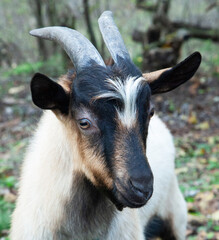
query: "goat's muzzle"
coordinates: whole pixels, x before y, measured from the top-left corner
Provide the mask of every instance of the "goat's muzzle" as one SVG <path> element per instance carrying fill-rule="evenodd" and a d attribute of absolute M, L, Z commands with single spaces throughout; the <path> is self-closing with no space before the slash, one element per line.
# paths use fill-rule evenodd
<path fill-rule="evenodd" d="M 141 178 L 133 180 L 134 179 L 129 179 L 128 183 L 124 184 L 120 182 L 122 181 L 117 180 L 116 185 L 116 197 L 118 200 L 123 206 L 123 207 L 138 208 L 144 206 L 151 197 L 153 192 L 153 175 L 151 179 L 152 180 L 147 181 Z"/>
<path fill-rule="evenodd" d="M 146 149 L 140 136 L 139 131 L 135 129 L 132 129 L 126 132 L 120 132 L 121 136 L 117 136 L 118 141 L 116 145 L 114 165 L 113 174 L 114 174 L 113 178 L 115 191 L 115 197 L 124 207 L 137 208 L 145 205 L 152 195 L 153 191 L 153 175 L 148 161 L 146 155 Z"/>
<path fill-rule="evenodd" d="M 114 183 L 115 187 L 115 196 L 119 203 L 123 205 L 123 207 L 137 208 L 141 207 L 146 204 L 149 199 L 151 198 L 153 191 L 153 175 L 151 171 L 150 167 L 146 159 L 145 157 L 142 161 L 141 166 L 133 168 L 129 172 L 127 177 L 127 173 L 123 178 L 117 178 Z"/>

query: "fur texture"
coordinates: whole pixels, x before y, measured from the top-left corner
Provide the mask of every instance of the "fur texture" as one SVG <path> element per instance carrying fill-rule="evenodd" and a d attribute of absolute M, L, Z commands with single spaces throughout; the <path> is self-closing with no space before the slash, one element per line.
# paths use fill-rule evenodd
<path fill-rule="evenodd" d="M 88 68 L 76 75 L 72 72 L 66 77 L 62 77 L 58 84 L 42 74 L 35 74 L 31 83 L 32 98 L 39 108 L 53 110 L 45 112 L 29 147 L 23 164 L 17 205 L 12 217 L 11 240 L 112 240 L 116 239 L 131 240 L 145 240 L 145 228 L 150 230 L 150 221 L 153 216 L 157 216 L 161 219 L 168 221 L 171 235 L 167 237 L 178 240 L 184 240 L 186 229 L 186 205 L 179 188 L 174 171 L 174 162 L 175 152 L 172 137 L 169 131 L 163 123 L 156 115 L 151 118 L 152 114 L 151 94 L 169 91 L 187 80 L 196 72 L 202 58 L 199 53 L 195 53 L 185 60 L 148 83 L 143 81 L 138 69 L 132 64 L 121 60 L 122 65 L 105 68 L 99 66 Z"/>
<path fill-rule="evenodd" d="M 49 240 L 56 239 L 60 240 L 71 239 L 77 240 L 92 239 L 102 239 L 112 240 L 116 239 L 133 240 L 144 240 L 144 229 L 151 217 L 156 214 L 164 219 L 170 219 L 171 223 L 176 239 L 181 240 L 185 239 L 186 217 L 186 206 L 182 196 L 179 190 L 177 181 L 174 172 L 174 148 L 172 138 L 169 132 L 165 126 L 157 116 L 152 117 L 149 126 L 148 138 L 147 143 L 148 147 L 147 154 L 150 165 L 154 175 L 154 192 L 152 197 L 144 207 L 137 209 L 124 208 L 122 212 L 118 211 L 105 195 L 95 189 L 93 185 L 85 180 L 82 173 L 83 165 L 78 159 L 80 158 L 79 146 L 76 138 L 77 134 L 69 134 L 66 130 L 66 124 L 60 120 L 51 112 L 45 112 L 30 146 L 29 146 L 23 166 L 18 199 L 16 209 L 13 215 L 12 221 L 11 240 Z"/>
<path fill-rule="evenodd" d="M 170 91 L 190 79 L 195 73 L 201 62 L 201 55 L 197 52 L 172 68 L 146 76 L 148 82 L 131 60 L 128 53 L 120 54 L 118 49 L 125 51 L 124 44 L 109 12 L 102 14 L 108 17 L 113 28 L 101 28 L 101 32 L 108 29 L 110 34 L 116 36 L 116 52 L 110 47 L 109 49 L 115 61 L 114 65 L 106 67 L 98 52 L 87 39 L 74 30 L 58 27 L 51 27 L 31 31 L 32 35 L 59 42 L 74 62 L 76 73 L 72 72 L 60 79 L 59 83 L 54 82 L 48 77 L 40 73 L 34 75 L 31 82 L 31 89 L 32 99 L 35 105 L 44 110 L 51 110 L 45 112 L 29 147 L 23 164 L 17 205 L 12 217 L 11 240 L 113 240 L 117 239 L 126 240 L 145 240 L 145 230 L 152 217 L 156 215 L 161 219 L 168 220 L 172 239 L 185 240 L 186 218 L 186 205 L 180 192 L 174 170 L 174 147 L 171 135 L 163 123 L 157 116 L 153 117 L 153 109 L 151 101 L 151 95 Z M 111 38 L 104 38 L 106 44 L 112 43 Z M 69 41 L 72 37 L 76 39 L 76 45 Z M 101 17 L 100 22 L 104 23 L 106 19 Z M 81 39 L 82 46 L 76 38 Z"/>
<path fill-rule="evenodd" d="M 135 125 L 137 112 L 136 105 L 138 95 L 141 90 L 142 86 L 146 83 L 144 78 L 143 77 L 139 77 L 139 78 L 129 76 L 125 81 L 126 82 L 122 82 L 119 78 L 115 80 L 109 79 L 107 81 L 109 85 L 109 86 L 112 90 L 105 93 L 103 93 L 95 97 L 95 99 L 102 99 L 106 98 L 113 99 L 117 99 L 121 100 L 124 105 L 124 109 L 122 111 L 118 109 L 117 108 L 117 113 L 119 117 L 119 119 L 123 125 L 129 128 L 134 125 Z"/>

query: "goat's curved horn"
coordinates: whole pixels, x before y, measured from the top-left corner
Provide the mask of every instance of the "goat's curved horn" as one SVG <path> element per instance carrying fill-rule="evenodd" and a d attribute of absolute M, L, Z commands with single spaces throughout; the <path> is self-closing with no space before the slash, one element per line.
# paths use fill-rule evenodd
<path fill-rule="evenodd" d="M 48 27 L 37 29 L 30 31 L 30 34 L 36 37 L 54 41 L 60 44 L 64 49 L 70 58 L 73 63 L 75 67 L 76 72 L 78 73 L 84 68 L 91 65 L 96 64 L 106 67 L 104 62 L 102 58 L 97 50 L 88 39 L 81 34 L 75 30 L 65 27 L 59 27 L 56 26 L 52 27 Z"/>
<path fill-rule="evenodd" d="M 98 20 L 100 30 L 103 37 L 105 43 L 115 63 L 118 64 L 119 57 L 120 58 L 121 58 L 132 61 L 131 60 L 130 56 L 126 48 L 120 33 L 113 19 L 113 15 L 111 11 L 104 11 Z"/>

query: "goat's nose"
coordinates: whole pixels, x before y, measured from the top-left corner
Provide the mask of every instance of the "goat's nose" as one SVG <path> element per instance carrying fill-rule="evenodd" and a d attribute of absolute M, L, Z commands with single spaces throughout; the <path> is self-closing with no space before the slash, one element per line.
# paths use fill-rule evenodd
<path fill-rule="evenodd" d="M 152 195 L 153 191 L 153 181 L 152 179 L 148 186 L 145 186 L 147 185 L 141 183 L 141 182 L 134 180 L 130 180 L 130 183 L 132 187 L 132 189 L 135 195 L 136 196 L 140 198 L 142 198 L 147 201 L 149 200 Z"/>
<path fill-rule="evenodd" d="M 144 194 L 146 194 L 148 191 L 148 187 L 142 182 L 144 181 L 139 180 L 141 181 L 134 179 L 136 180 L 131 179 L 133 180 L 130 180 L 131 186 L 132 186 L 134 191 L 136 191 L 136 190 Z"/>
<path fill-rule="evenodd" d="M 143 198 L 147 201 L 149 200 L 152 195 L 153 191 L 153 180 L 149 181 L 147 185 L 142 183 L 142 182 L 135 180 L 130 180 L 130 183 L 132 187 L 132 189 L 135 195 L 141 198 Z"/>
<path fill-rule="evenodd" d="M 143 182 L 141 182 L 134 180 L 130 180 L 131 186 L 136 190 L 141 191 L 139 192 L 144 192 L 145 188 L 142 183 Z"/>
<path fill-rule="evenodd" d="M 151 171 L 147 171 L 139 172 L 135 171 L 137 172 L 133 172 L 132 177 L 130 179 L 130 183 L 134 191 L 136 191 L 136 190 L 146 195 L 148 194 L 148 192 L 152 191 L 153 187 L 153 175 Z"/>

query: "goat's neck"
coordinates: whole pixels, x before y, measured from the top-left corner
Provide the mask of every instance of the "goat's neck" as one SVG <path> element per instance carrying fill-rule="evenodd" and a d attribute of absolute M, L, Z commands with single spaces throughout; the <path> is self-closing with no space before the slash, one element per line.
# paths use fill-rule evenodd
<path fill-rule="evenodd" d="M 103 193 L 95 188 L 93 185 L 86 177 L 82 172 L 73 171 L 73 177 L 72 186 L 71 190 L 70 197 L 65 204 L 65 208 L 64 213 L 65 218 L 63 218 L 62 227 L 60 231 L 61 236 L 69 236 L 69 238 L 73 237 L 79 239 L 94 239 L 98 238 L 107 234 L 108 228 L 111 222 L 115 212 L 115 207 Z"/>

